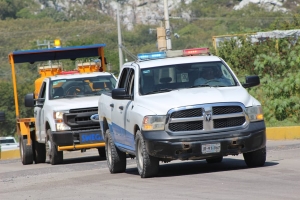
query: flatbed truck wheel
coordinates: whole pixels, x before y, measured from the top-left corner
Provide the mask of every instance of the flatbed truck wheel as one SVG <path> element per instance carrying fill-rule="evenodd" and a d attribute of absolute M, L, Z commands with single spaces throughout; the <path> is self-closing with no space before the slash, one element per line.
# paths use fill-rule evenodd
<path fill-rule="evenodd" d="M 32 145 L 27 145 L 27 139 L 25 139 L 21 136 L 19 139 L 19 144 L 20 154 L 21 160 L 23 165 L 33 164 L 33 150 Z"/>
<path fill-rule="evenodd" d="M 252 152 L 244 153 L 243 155 L 245 162 L 246 163 L 248 167 L 260 167 L 264 165 L 266 160 L 266 147 L 263 148 Z"/>
<path fill-rule="evenodd" d="M 46 159 L 46 149 L 45 144 L 37 142 L 36 140 L 35 143 L 34 147 L 35 155 L 35 164 L 41 163 L 45 163 Z"/>
<path fill-rule="evenodd" d="M 112 139 L 109 129 L 106 131 L 105 138 L 105 147 L 107 160 L 107 164 L 110 172 L 113 173 L 120 173 L 125 172 L 126 168 L 126 153 L 119 150 L 115 145 Z"/>
<path fill-rule="evenodd" d="M 58 151 L 57 144 L 56 146 L 52 139 L 51 130 L 49 129 L 47 130 L 46 145 L 46 151 L 49 158 L 49 161 L 51 165 L 63 164 L 63 151 Z"/>
<path fill-rule="evenodd" d="M 159 170 L 159 159 L 148 154 L 146 150 L 146 146 L 142 135 L 140 131 L 137 131 L 135 140 L 136 158 L 137 165 L 138 171 L 141 177 L 141 178 L 145 178 L 152 177 L 157 175 Z"/>
<path fill-rule="evenodd" d="M 106 159 L 106 154 L 105 147 L 102 147 L 98 148 L 98 151 L 100 158 L 105 159 Z"/>

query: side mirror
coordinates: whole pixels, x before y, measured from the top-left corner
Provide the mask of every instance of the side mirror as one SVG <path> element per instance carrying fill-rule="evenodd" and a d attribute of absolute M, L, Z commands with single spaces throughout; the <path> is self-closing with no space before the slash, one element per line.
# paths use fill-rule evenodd
<path fill-rule="evenodd" d="M 25 97 L 25 107 L 34 107 L 34 103 L 35 101 L 34 97 L 34 93 L 28 93 L 30 94 L 26 94 Z"/>
<path fill-rule="evenodd" d="M 260 84 L 260 80 L 258 76 L 257 75 L 254 75 L 250 76 L 246 76 L 246 83 L 245 83 L 241 85 L 245 88 L 248 88 L 259 85 Z"/>
<path fill-rule="evenodd" d="M 130 94 L 129 96 L 126 92 L 125 88 L 116 88 L 118 89 L 113 89 L 112 92 L 112 97 L 113 99 L 122 100 L 126 100 L 124 99 L 131 100 L 132 98 Z"/>

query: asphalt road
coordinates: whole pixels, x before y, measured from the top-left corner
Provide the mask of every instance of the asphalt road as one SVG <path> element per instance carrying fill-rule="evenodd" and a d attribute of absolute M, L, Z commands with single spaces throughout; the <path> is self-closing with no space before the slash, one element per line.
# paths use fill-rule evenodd
<path fill-rule="evenodd" d="M 100 160 L 97 151 L 91 150 L 82 154 L 79 152 L 64 152 L 65 159 L 63 165 L 52 166 L 48 163 L 23 166 L 19 160 L 4 160 L 0 161 L 0 199 L 5 200 L 9 199 L 18 200 L 28 199 L 32 200 L 37 199 L 138 199 L 207 199 L 217 200 L 219 199 L 276 200 L 300 200 L 300 140 L 288 140 L 286 141 L 267 141 L 267 161 L 264 167 L 256 168 L 247 168 L 244 162 L 242 155 L 225 157 L 222 163 L 216 164 L 208 164 L 204 161 L 175 161 L 165 164 L 161 163 L 158 177 L 146 179 L 141 179 L 136 168 L 135 159 L 128 158 L 126 173 L 116 174 L 110 174 L 106 165 L 106 160 Z"/>

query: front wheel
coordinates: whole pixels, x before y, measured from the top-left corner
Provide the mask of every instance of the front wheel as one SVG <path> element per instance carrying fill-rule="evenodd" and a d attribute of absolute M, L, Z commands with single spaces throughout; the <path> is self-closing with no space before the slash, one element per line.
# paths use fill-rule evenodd
<path fill-rule="evenodd" d="M 248 167 L 260 167 L 264 165 L 266 160 L 266 147 L 263 148 L 252 152 L 244 153 L 243 155 L 245 162 L 246 163 Z"/>
<path fill-rule="evenodd" d="M 21 136 L 20 135 L 19 142 L 19 147 L 21 160 L 23 165 L 33 164 L 33 152 L 32 143 L 31 145 L 27 145 L 27 139 L 25 139 Z"/>
<path fill-rule="evenodd" d="M 126 153 L 121 151 L 116 147 L 114 143 L 111 135 L 109 129 L 107 129 L 105 136 L 105 147 L 107 160 L 107 164 L 110 172 L 113 173 L 118 173 L 125 172 L 126 168 Z"/>
<path fill-rule="evenodd" d="M 47 130 L 46 145 L 46 151 L 49 158 L 49 160 L 50 164 L 55 165 L 64 163 L 63 162 L 63 151 L 58 151 L 57 146 L 53 141 L 52 139 L 51 130 L 49 129 Z"/>
<path fill-rule="evenodd" d="M 157 175 L 159 170 L 159 159 L 148 154 L 146 150 L 146 147 L 145 142 L 142 135 L 140 131 L 137 131 L 135 140 L 136 158 L 137 165 L 138 171 L 141 177 L 141 178 L 145 178 L 152 177 Z"/>

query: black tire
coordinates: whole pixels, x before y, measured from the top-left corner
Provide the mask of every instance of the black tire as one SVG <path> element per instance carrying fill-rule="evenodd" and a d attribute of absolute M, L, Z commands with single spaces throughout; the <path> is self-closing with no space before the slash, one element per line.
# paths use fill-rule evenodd
<path fill-rule="evenodd" d="M 126 153 L 119 150 L 115 145 L 110 134 L 109 129 L 107 129 L 105 136 L 105 149 L 106 151 L 107 163 L 110 173 L 120 173 L 125 172 L 126 168 Z"/>
<path fill-rule="evenodd" d="M 63 151 L 58 151 L 57 146 L 58 145 L 55 145 L 52 139 L 51 130 L 49 129 L 47 130 L 46 145 L 46 151 L 49 158 L 49 161 L 51 165 L 63 164 Z"/>
<path fill-rule="evenodd" d="M 245 162 L 246 163 L 248 167 L 260 167 L 264 165 L 266 160 L 266 147 L 263 148 L 252 152 L 244 153 L 243 155 Z"/>
<path fill-rule="evenodd" d="M 41 163 L 45 163 L 46 159 L 46 149 L 45 144 L 37 142 L 36 140 L 35 143 L 34 149 L 35 155 L 35 164 Z"/>
<path fill-rule="evenodd" d="M 142 135 L 140 131 L 137 131 L 135 139 L 136 159 L 138 171 L 142 179 L 143 178 L 147 178 L 152 177 L 157 175 L 159 170 L 159 159 L 150 155 L 147 153 L 145 143 Z"/>
<path fill-rule="evenodd" d="M 98 151 L 100 158 L 105 159 L 106 159 L 106 152 L 105 147 L 102 147 L 98 148 Z"/>
<path fill-rule="evenodd" d="M 25 139 L 21 136 L 19 139 L 19 144 L 20 154 L 21 160 L 23 165 L 33 164 L 33 156 L 32 145 L 27 145 L 27 139 Z"/>
<path fill-rule="evenodd" d="M 223 156 L 220 156 L 216 157 L 208 158 L 207 157 L 206 162 L 210 164 L 216 163 L 218 163 L 222 162 L 223 158 Z"/>

